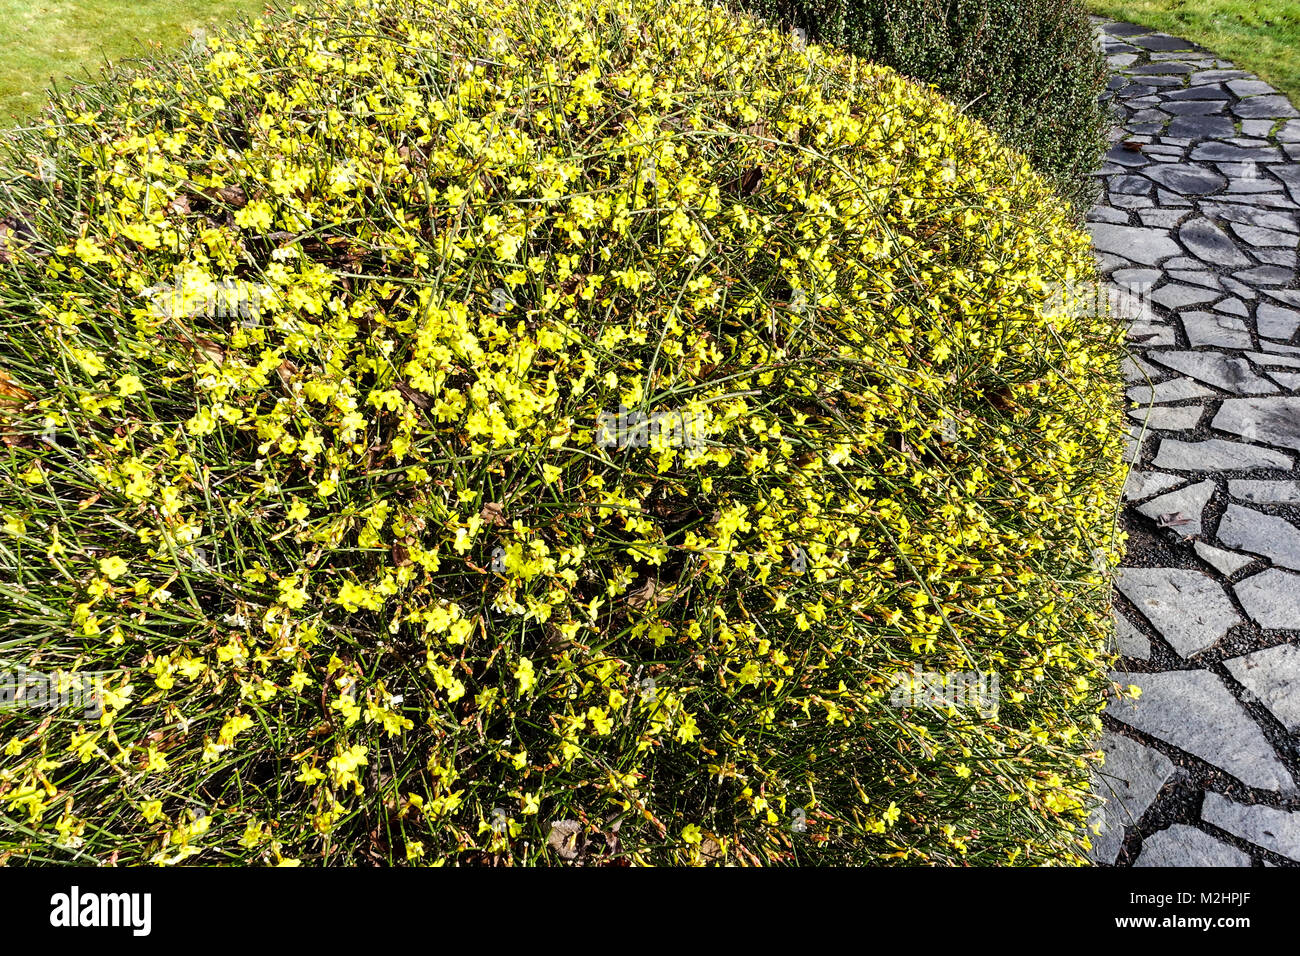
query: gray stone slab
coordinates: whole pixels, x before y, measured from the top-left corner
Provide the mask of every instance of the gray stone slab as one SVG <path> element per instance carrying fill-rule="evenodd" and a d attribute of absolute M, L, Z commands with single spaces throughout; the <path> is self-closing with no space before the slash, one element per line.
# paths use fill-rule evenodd
<path fill-rule="evenodd" d="M 1253 621 L 1263 628 L 1300 631 L 1300 575 L 1274 568 L 1258 573 L 1232 586 L 1243 608 Z"/>
<path fill-rule="evenodd" d="M 1176 344 L 1175 332 L 1172 326 L 1162 321 L 1148 322 L 1135 321 L 1128 323 L 1128 332 L 1130 340 L 1145 347 L 1158 346 L 1171 346 Z"/>
<path fill-rule="evenodd" d="M 1285 290 L 1267 289 L 1262 291 L 1268 297 L 1289 306 L 1300 307 L 1300 291 L 1296 290 Z"/>
<path fill-rule="evenodd" d="M 1277 90 L 1269 84 L 1262 81 L 1250 79 L 1236 79 L 1226 83 L 1227 88 L 1237 96 L 1242 98 L 1264 94 L 1276 94 Z"/>
<path fill-rule="evenodd" d="M 1266 557 L 1277 566 L 1300 571 L 1300 529 L 1283 517 L 1274 516 L 1235 504 L 1229 504 L 1220 520 L 1215 536 L 1219 542 L 1229 547 Z"/>
<path fill-rule="evenodd" d="M 1123 289 L 1140 292 L 1150 287 L 1162 277 L 1163 273 L 1157 269 L 1147 269 L 1136 268 L 1119 270 L 1111 274 L 1110 281 Z"/>
<path fill-rule="evenodd" d="M 1281 810 L 1258 804 L 1250 805 L 1235 802 L 1215 792 L 1207 792 L 1204 798 L 1201 816 L 1202 820 L 1257 846 L 1270 850 L 1292 860 L 1300 861 L 1300 812 Z"/>
<path fill-rule="evenodd" d="M 1244 71 L 1235 69 L 1212 69 L 1196 72 L 1191 76 L 1190 81 L 1193 85 L 1217 84 L 1223 84 L 1225 81 L 1244 78 L 1249 75 Z"/>
<path fill-rule="evenodd" d="M 1290 776 L 1259 728 L 1215 673 L 1203 670 L 1185 670 L 1156 673 L 1119 675 L 1121 680 L 1137 685 L 1142 690 L 1139 699 L 1117 698 L 1108 705 L 1107 712 L 1117 720 L 1201 759 L 1230 774 L 1248 786 L 1270 791 L 1290 791 L 1295 788 Z"/>
<path fill-rule="evenodd" d="M 1138 167 L 1146 165 L 1150 160 L 1140 151 L 1129 150 L 1118 144 L 1110 148 L 1105 155 L 1106 162 L 1126 167 Z"/>
<path fill-rule="evenodd" d="M 1166 75 L 1189 74 L 1193 72 L 1193 67 L 1183 62 L 1172 61 L 1168 62 L 1155 62 L 1144 65 L 1129 72 L 1138 75 Z"/>
<path fill-rule="evenodd" d="M 1107 801 L 1094 816 L 1094 821 L 1099 824 L 1100 835 L 1092 839 L 1093 847 L 1090 855 L 1095 862 L 1114 863 L 1122 845 L 1126 828 L 1139 820 L 1174 773 L 1173 762 L 1157 751 L 1116 733 L 1106 733 L 1101 739 L 1100 746 L 1106 756 L 1103 766 L 1094 773 L 1093 792 Z"/>
<path fill-rule="evenodd" d="M 1243 194 L 1268 194 L 1268 198 L 1280 199 L 1284 197 L 1281 185 L 1265 179 L 1243 179 L 1230 177 L 1227 193 L 1222 194 L 1220 198 L 1227 200 L 1243 199 Z"/>
<path fill-rule="evenodd" d="M 1225 290 L 1232 292 L 1241 298 L 1248 301 L 1253 301 L 1258 298 L 1258 294 L 1255 289 L 1230 277 L 1222 277 L 1221 281 Z"/>
<path fill-rule="evenodd" d="M 1230 576 L 1255 562 L 1256 558 L 1217 548 L 1197 540 L 1193 545 L 1195 553 L 1219 572 L 1225 576 Z"/>
<path fill-rule="evenodd" d="M 1122 614 L 1117 613 L 1115 617 L 1115 649 L 1124 657 L 1142 660 L 1149 659 L 1151 651 L 1150 641 L 1139 629 Z"/>
<path fill-rule="evenodd" d="M 1163 494 L 1138 506 L 1137 511 L 1156 522 L 1158 526 L 1170 528 L 1182 538 L 1190 538 L 1201 534 L 1203 511 L 1217 488 L 1216 481 L 1207 480 Z"/>
<path fill-rule="evenodd" d="M 1255 373 L 1246 360 L 1211 351 L 1170 350 L 1149 353 L 1149 357 L 1157 363 L 1181 372 L 1207 384 L 1238 394 L 1271 394 L 1277 391 L 1275 386 Z"/>
<path fill-rule="evenodd" d="M 1294 465 L 1294 458 L 1284 453 L 1251 445 L 1215 439 L 1196 442 L 1187 442 L 1164 438 L 1159 440 L 1159 447 L 1153 462 L 1154 467 L 1173 471 L 1206 472 L 1276 469 L 1290 470 Z"/>
<path fill-rule="evenodd" d="M 1229 236 L 1207 219 L 1200 218 L 1184 223 L 1178 231 L 1179 239 L 1188 252 L 1205 262 L 1217 268 L 1227 267 L 1250 266 L 1250 260 L 1237 246 Z M 1116 251 L 1123 251 L 1119 245 L 1119 237 L 1114 237 Z M 1156 245 L 1153 239 L 1147 238 L 1148 245 L 1154 249 Z M 1153 259 L 1149 264 L 1156 264 L 1160 259 Z M 1108 227 L 1115 229 L 1124 227 Z"/>
<path fill-rule="evenodd" d="M 1166 52 L 1179 51 L 1192 51 L 1195 47 L 1191 42 L 1163 33 L 1154 33 L 1144 36 L 1128 36 L 1128 42 L 1145 50 Z"/>
<path fill-rule="evenodd" d="M 1265 338 L 1276 338 L 1283 342 L 1295 335 L 1300 326 L 1300 311 L 1275 305 L 1270 302 L 1261 302 L 1255 313 L 1256 327 Z"/>
<path fill-rule="evenodd" d="M 1264 264 L 1284 267 L 1288 270 L 1294 271 L 1297 263 L 1296 252 L 1295 248 L 1283 247 L 1254 246 L 1251 251 L 1254 256 Z"/>
<path fill-rule="evenodd" d="M 1151 299 L 1162 306 L 1174 310 L 1187 306 L 1211 301 L 1219 297 L 1220 293 L 1216 290 L 1195 286 L 1176 283 L 1167 283 L 1151 294 Z"/>
<path fill-rule="evenodd" d="M 1114 256 L 1105 253 L 1093 252 L 1099 264 L 1099 271 L 1104 275 L 1116 270 L 1128 268 L 1134 265 L 1127 260 L 1120 257 Z"/>
<path fill-rule="evenodd" d="M 1294 249 L 1300 239 L 1296 234 L 1277 230 L 1268 229 L 1237 223 L 1232 226 L 1232 231 L 1248 246 L 1274 246 Z"/>
<path fill-rule="evenodd" d="M 1234 105 L 1231 110 L 1239 117 L 1246 118 L 1290 118 L 1300 116 L 1300 112 L 1295 109 L 1282 94 L 1267 96 L 1257 96 L 1246 99 Z"/>
<path fill-rule="evenodd" d="M 1088 226 L 1098 250 L 1122 256 L 1135 262 L 1150 265 L 1158 264 L 1162 259 L 1179 254 L 1181 250 L 1164 230 L 1093 222 Z"/>
<path fill-rule="evenodd" d="M 1249 856 L 1195 828 L 1182 824 L 1174 824 L 1168 828 L 1152 834 L 1146 838 L 1134 867 L 1248 867 L 1252 864 Z"/>
<path fill-rule="evenodd" d="M 1186 479 L 1182 477 L 1159 472 L 1143 471 L 1134 469 L 1129 472 L 1125 485 L 1124 498 L 1130 501 L 1139 501 L 1183 483 Z"/>
<path fill-rule="evenodd" d="M 1192 405 L 1194 406 L 1149 406 L 1144 408 L 1130 410 L 1128 414 L 1133 421 L 1151 430 L 1170 431 L 1186 431 L 1196 427 L 1205 411 L 1204 406 Z"/>
<path fill-rule="evenodd" d="M 1224 138 L 1232 136 L 1235 132 L 1235 124 L 1233 118 L 1226 115 L 1212 114 L 1210 115 L 1189 115 L 1179 116 L 1170 123 L 1167 130 L 1168 135 L 1193 139 Z M 1193 158 L 1199 158 L 1193 152 Z"/>
<path fill-rule="evenodd" d="M 1298 232 L 1296 213 L 1255 208 L 1233 202 L 1205 203 L 1200 210 L 1206 217 L 1227 219 L 1232 222 L 1283 231 Z"/>
<path fill-rule="evenodd" d="M 1209 346 L 1236 349 L 1248 349 L 1253 347 L 1253 340 L 1245 320 L 1234 316 L 1197 311 L 1183 313 L 1180 317 L 1191 346 L 1195 348 Z"/>
<path fill-rule="evenodd" d="M 1161 99 L 1169 103 L 1193 101 L 1222 101 L 1225 108 L 1230 105 L 1231 95 L 1222 86 L 1211 84 L 1190 87 L 1186 89 L 1163 92 Z M 1185 141 L 1180 145 L 1189 145 L 1191 141 Z"/>
<path fill-rule="evenodd" d="M 1229 496 L 1250 503 L 1268 505 L 1300 505 L 1300 481 L 1252 480 L 1240 480 L 1234 479 L 1228 483 Z"/>
<path fill-rule="evenodd" d="M 1165 228 L 1170 228 L 1178 224 L 1187 214 L 1187 210 L 1175 209 L 1148 209 L 1138 211 L 1139 218 L 1143 226 Z"/>
<path fill-rule="evenodd" d="M 1102 222 L 1114 224 L 1127 224 L 1129 220 L 1129 213 L 1103 205 L 1097 205 L 1088 211 L 1087 220 L 1091 222 Z"/>
<path fill-rule="evenodd" d="M 1207 142 L 1196 146 L 1191 155 L 1191 160 L 1221 163 L 1277 163 L 1282 161 L 1281 150 L 1273 147 L 1243 147 L 1214 142 Z"/>
<path fill-rule="evenodd" d="M 1270 342 L 1262 342 L 1261 346 L 1265 348 L 1272 348 L 1293 353 L 1291 354 L 1281 354 L 1248 352 L 1244 353 L 1250 360 L 1261 366 L 1267 367 L 1294 368 L 1300 368 L 1300 358 L 1296 355 L 1300 350 Z"/>
<path fill-rule="evenodd" d="M 1111 194 L 1136 195 L 1149 195 L 1155 190 L 1155 185 L 1151 180 L 1139 175 L 1123 175 L 1110 177 L 1107 182 L 1107 187 Z"/>
<path fill-rule="evenodd" d="M 1223 100 L 1185 100 L 1177 101 L 1165 99 L 1161 104 L 1161 109 L 1172 114 L 1184 116 L 1222 114 L 1225 110 L 1229 101 Z"/>
<path fill-rule="evenodd" d="M 1215 197 L 1217 201 L 1227 203 L 1236 203 L 1246 206 L 1261 207 L 1282 210 L 1298 210 L 1300 206 L 1279 194 L 1237 195 L 1230 193 L 1224 193 Z"/>
<path fill-rule="evenodd" d="M 1223 661 L 1230 673 L 1245 687 L 1293 734 L 1300 733 L 1300 644 L 1286 643 Z"/>
<path fill-rule="evenodd" d="M 1149 34 L 1144 36 L 1134 35 L 1126 35 L 1126 41 L 1134 46 L 1164 53 L 1178 51 L 1191 51 L 1196 48 L 1195 45 L 1183 39 L 1167 34 Z"/>
<path fill-rule="evenodd" d="M 1186 284 L 1193 284 L 1220 291 L 1222 287 L 1218 278 L 1212 273 L 1205 271 L 1175 271 L 1172 267 L 1172 259 L 1165 266 L 1171 279 Z M 1195 269 L 1201 265 L 1197 260 L 1186 260 Z"/>
<path fill-rule="evenodd" d="M 1275 342 L 1265 339 L 1261 339 L 1260 343 L 1260 347 L 1271 354 L 1276 354 L 1286 356 L 1300 355 L 1300 347 L 1287 345 Z"/>
<path fill-rule="evenodd" d="M 1292 283 L 1295 278 L 1295 270 L 1291 268 L 1269 265 L 1262 265 L 1251 269 L 1238 272 L 1233 275 L 1239 280 L 1254 285 L 1286 285 Z"/>
<path fill-rule="evenodd" d="M 1149 379 L 1156 380 L 1168 374 L 1166 370 L 1156 368 L 1136 356 L 1128 356 L 1122 360 L 1121 367 L 1122 376 L 1127 383 L 1144 382 Z"/>
<path fill-rule="evenodd" d="M 1211 423 L 1214 428 L 1241 436 L 1246 440 L 1300 450 L 1300 397 L 1287 396 L 1278 397 L 1230 399 L 1224 401 Z"/>
<path fill-rule="evenodd" d="M 1163 638 L 1183 657 L 1190 657 L 1212 646 L 1225 636 L 1231 627 L 1244 621 L 1232 605 L 1222 587 L 1210 576 L 1200 571 L 1169 568 L 1125 568 L 1116 575 L 1115 586 L 1143 615 Z"/>
<path fill-rule="evenodd" d="M 1159 382 L 1154 385 L 1139 385 L 1129 388 L 1127 392 L 1129 398 L 1143 406 L 1212 396 L 1216 393 L 1190 378 L 1176 378 L 1163 382 Z"/>

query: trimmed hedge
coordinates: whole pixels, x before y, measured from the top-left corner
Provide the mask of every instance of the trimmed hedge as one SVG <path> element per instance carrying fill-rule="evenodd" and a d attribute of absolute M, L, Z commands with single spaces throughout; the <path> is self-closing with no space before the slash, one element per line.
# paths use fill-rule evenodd
<path fill-rule="evenodd" d="M 1023 159 L 931 90 L 696 0 L 602 0 L 594 6 L 529 0 L 325 0 L 59 99 L 41 132 L 14 134 L 0 159 L 7 228 L 0 240 L 0 571 L 6 663 L 104 676 L 103 714 L 18 708 L 0 716 L 0 859 L 84 863 L 1080 863 L 1106 676 L 1114 510 L 1122 481 L 1121 330 L 1102 312 L 1055 302 L 1095 279 L 1089 241 Z M 990 682 L 935 704 L 928 674 L 975 674 Z"/>
<path fill-rule="evenodd" d="M 1101 163 L 1109 122 L 1101 98 L 1108 75 L 1084 6 L 1076 0 L 741 0 L 740 6 L 805 31 L 810 39 L 835 45 L 937 87 L 966 112 L 993 127 L 1009 145 L 1024 152 L 1034 166 L 1072 206 L 1079 219 L 1095 201 L 1098 187 L 1093 175 Z"/>

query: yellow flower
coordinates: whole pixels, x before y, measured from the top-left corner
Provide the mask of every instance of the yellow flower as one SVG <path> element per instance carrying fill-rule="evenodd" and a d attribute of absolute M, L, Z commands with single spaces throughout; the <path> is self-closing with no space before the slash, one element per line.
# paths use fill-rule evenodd
<path fill-rule="evenodd" d="M 528 694 L 537 684 L 533 663 L 526 657 L 521 656 L 513 675 L 519 681 L 519 690 L 521 694 Z"/>
<path fill-rule="evenodd" d="M 110 556 L 99 561 L 99 567 L 102 573 L 111 580 L 116 580 L 124 575 L 127 571 L 129 567 L 128 562 L 118 556 Z"/>

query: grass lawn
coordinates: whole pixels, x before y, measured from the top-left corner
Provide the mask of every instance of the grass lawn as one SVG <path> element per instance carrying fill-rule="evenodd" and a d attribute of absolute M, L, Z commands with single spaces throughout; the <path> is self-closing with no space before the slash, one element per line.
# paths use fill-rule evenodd
<path fill-rule="evenodd" d="M 1240 67 L 1254 72 L 1289 96 L 1293 103 L 1300 105 L 1300 4 L 1295 0 L 1086 0 L 1087 7 L 1095 14 L 1145 25 L 1196 42 L 1233 61 Z"/>
<path fill-rule="evenodd" d="M 245 13 L 256 13 L 265 6 L 265 0 L 0 0 L 0 126 L 33 116 L 45 102 L 44 92 L 53 77 L 60 81 L 69 74 L 79 80 L 98 71 L 106 58 L 112 60 L 138 55 L 150 46 L 174 47 L 185 42 L 188 30 Z"/>

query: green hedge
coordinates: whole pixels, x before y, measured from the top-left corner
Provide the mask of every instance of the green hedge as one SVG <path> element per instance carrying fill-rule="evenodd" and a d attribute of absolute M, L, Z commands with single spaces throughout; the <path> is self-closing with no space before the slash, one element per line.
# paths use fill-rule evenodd
<path fill-rule="evenodd" d="M 1103 56 L 1097 50 L 1085 10 L 1076 0 L 739 0 L 745 8 L 806 31 L 811 40 L 836 45 L 935 86 L 970 114 L 994 128 L 1013 148 L 1020 149 L 1081 217 L 1096 198 L 1095 180 L 1091 177 L 1105 148 L 1107 121 L 1100 99 L 1107 77 Z"/>

